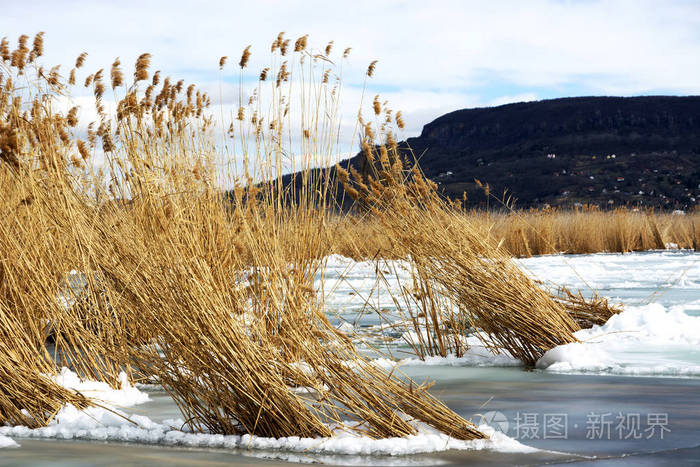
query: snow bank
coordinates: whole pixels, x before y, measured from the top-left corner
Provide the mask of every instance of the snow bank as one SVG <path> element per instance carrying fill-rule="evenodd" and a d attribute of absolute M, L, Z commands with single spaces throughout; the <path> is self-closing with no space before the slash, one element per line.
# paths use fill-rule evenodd
<path fill-rule="evenodd" d="M 652 304 L 636 307 L 628 307 L 621 313 L 612 317 L 604 325 L 578 331 L 575 335 L 581 342 L 558 346 L 545 353 L 536 364 L 537 368 L 545 371 L 565 373 L 588 373 L 645 376 L 700 377 L 700 316 L 691 316 L 685 312 L 698 306 L 694 301 L 686 305 L 678 305 L 667 308 L 659 304 Z M 493 367 L 521 366 L 522 362 L 507 354 L 495 355 L 482 345 L 476 337 L 470 336 L 467 341 L 471 348 L 460 358 L 450 354 L 445 357 L 407 358 L 397 361 L 385 358 L 374 359 L 375 364 L 389 369 L 398 366 L 460 366 Z"/>
<path fill-rule="evenodd" d="M 579 331 L 574 335 L 582 342 L 559 346 L 547 351 L 537 363 L 537 368 L 554 372 L 579 373 L 598 373 L 627 375 L 700 376 L 700 355 L 697 350 L 700 340 L 700 317 L 689 315 L 683 312 L 683 307 L 673 307 L 670 311 L 658 303 L 635 307 L 629 307 L 621 313 L 612 317 L 603 325 Z"/>
<path fill-rule="evenodd" d="M 495 450 L 503 452 L 532 452 L 536 449 L 521 444 L 486 425 L 479 426 L 492 439 L 467 441 L 457 440 L 423 425 L 419 427 L 421 433 L 404 438 L 372 439 L 352 432 L 343 431 L 330 438 L 308 438 L 292 437 L 275 439 L 246 435 L 241 436 L 192 433 L 180 430 L 184 423 L 180 420 L 157 423 L 147 417 L 136 415 L 128 416 L 121 412 L 114 413 L 99 407 L 93 407 L 81 411 L 70 405 L 59 412 L 50 426 L 34 429 L 23 427 L 0 427 L 0 435 L 27 438 L 73 439 L 140 443 L 176 446 L 234 449 L 248 449 L 327 454 L 358 455 L 403 455 L 444 451 L 449 449 L 472 450 Z"/>
<path fill-rule="evenodd" d="M 90 431 L 94 428 L 96 420 L 89 422 L 84 418 L 95 414 L 102 418 L 112 422 L 120 421 L 123 425 L 125 420 L 101 408 L 92 408 L 80 413 L 73 406 L 69 405 L 60 410 L 50 426 L 38 429 L 43 431 L 30 430 L 25 427 L 0 427 L 0 448 L 9 447 L 20 447 L 15 441 L 5 435 L 24 437 L 27 431 L 34 433 L 31 437 L 44 437 L 64 439 L 82 438 L 84 434 Z M 131 385 L 124 371 L 119 376 L 121 389 L 113 389 L 107 383 L 89 380 L 81 381 L 77 374 L 65 367 L 56 375 L 51 375 L 50 378 L 59 385 L 69 389 L 77 391 L 101 404 L 112 407 L 127 407 L 145 403 L 150 400 L 148 394 Z M 107 437 L 97 438 L 87 437 L 83 439 L 107 439 Z M 101 433 L 95 436 L 106 436 Z"/>
<path fill-rule="evenodd" d="M 700 317 L 690 316 L 683 312 L 683 307 L 675 307 L 669 311 L 664 306 L 656 303 L 637 307 L 629 307 L 623 312 L 612 317 L 603 326 L 596 326 L 590 329 L 580 331 L 575 335 L 582 340 L 590 340 L 603 333 L 619 333 L 616 340 L 635 341 L 643 340 L 648 342 L 679 343 L 694 345 L 700 344 Z"/>
<path fill-rule="evenodd" d="M 700 307 L 700 303 L 695 301 L 667 307 L 660 304 L 651 304 L 637 307 L 629 306 L 621 313 L 612 317 L 604 325 L 578 331 L 575 335 L 581 342 L 558 346 L 545 353 L 536 364 L 537 368 L 548 372 L 605 374 L 641 376 L 686 377 L 700 377 L 700 316 L 692 316 Z M 470 347 L 464 356 L 428 357 L 424 360 L 413 357 L 395 361 L 384 357 L 373 361 L 378 365 L 389 369 L 398 366 L 458 366 L 491 367 L 522 366 L 522 362 L 507 354 L 494 355 L 473 335 L 466 340 Z"/>

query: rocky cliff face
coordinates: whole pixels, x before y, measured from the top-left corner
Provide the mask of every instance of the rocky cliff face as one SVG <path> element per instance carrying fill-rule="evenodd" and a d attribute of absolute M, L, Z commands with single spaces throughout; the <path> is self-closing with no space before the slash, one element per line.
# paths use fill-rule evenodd
<path fill-rule="evenodd" d="M 474 179 L 490 184 L 492 193 L 501 194 L 506 190 L 517 199 L 517 206 L 568 205 L 591 202 L 604 206 L 635 205 L 689 209 L 700 200 L 700 97 L 649 96 L 645 97 L 580 97 L 511 104 L 489 108 L 464 109 L 447 114 L 425 125 L 421 135 L 406 142 L 416 154 L 422 154 L 421 165 L 426 174 L 438 183 L 448 196 L 459 196 L 466 191 L 473 206 L 484 204 L 486 199 Z"/>

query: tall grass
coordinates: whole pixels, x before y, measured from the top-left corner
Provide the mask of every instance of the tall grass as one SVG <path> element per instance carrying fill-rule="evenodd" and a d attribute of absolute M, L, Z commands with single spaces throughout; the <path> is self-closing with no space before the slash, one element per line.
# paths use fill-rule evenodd
<path fill-rule="evenodd" d="M 92 404 L 85 396 L 59 386 L 51 378 L 51 374 L 54 369 L 54 364 L 47 354 L 41 351 L 38 344 L 26 330 L 25 326 L 15 315 L 14 311 L 4 303 L 0 303 L 0 421 L 5 424 L 22 425 L 32 428 L 47 425 L 64 405 L 71 404 L 78 408 L 86 408 Z"/>
<path fill-rule="evenodd" d="M 347 170 L 338 165 L 337 170 L 346 191 L 359 203 L 361 216 L 370 215 L 381 227 L 382 232 L 401 246 L 392 252 L 412 265 L 416 305 L 420 313 L 408 316 L 416 328 L 427 331 L 427 339 L 419 338 L 419 354 L 425 355 L 423 340 L 433 341 L 427 343 L 428 353 L 434 352 L 443 355 L 448 351 L 447 332 L 452 326 L 446 324 L 458 322 L 461 329 L 470 328 L 481 340 L 485 347 L 496 353 L 504 351 L 530 365 L 534 365 L 546 350 L 561 344 L 576 342 L 574 332 L 580 329 L 579 322 L 586 325 L 618 311 L 600 299 L 586 301 L 579 295 L 554 296 L 541 289 L 512 262 L 493 234 L 491 224 L 474 222 L 464 215 L 460 204 L 442 199 L 438 194 L 436 185 L 425 178 L 416 164 L 402 158 L 392 134 L 388 133 L 385 140 L 376 142 L 371 125 L 366 125 L 362 151 L 369 168 L 362 174 L 352 167 Z M 449 306 L 439 304 L 432 298 L 436 295 L 443 296 Z"/>
<path fill-rule="evenodd" d="M 547 210 L 515 211 L 511 213 L 491 215 L 488 219 L 473 212 L 469 217 L 475 222 L 493 223 L 492 235 L 503 242 L 502 246 L 513 256 L 524 257 L 543 254 L 564 253 L 583 253 L 614 252 L 623 253 L 656 249 L 664 249 L 668 246 L 690 249 L 696 249 L 699 234 L 700 216 L 697 212 L 681 215 L 624 209 L 617 209 L 613 211 L 602 211 L 595 209 L 580 209 L 572 211 Z"/>
<path fill-rule="evenodd" d="M 359 118 L 360 144 L 369 163 L 366 172 L 312 168 L 326 163 L 338 150 L 339 68 L 332 64 L 346 57 L 331 57 L 332 45 L 312 51 L 305 35 L 293 42 L 280 34 L 271 45 L 272 56 L 249 97 L 241 86 L 231 120 L 223 118 L 224 109 L 210 109 L 210 97 L 195 86 L 151 72 L 149 53 L 138 57 L 132 74 L 123 72 L 120 61 L 82 77 L 87 56 L 80 54 L 66 81 L 54 67 L 45 69 L 37 63 L 43 52 L 43 36 L 22 37 L 13 51 L 6 40 L 0 44 L 0 214 L 0 321 L 3 335 L 0 364 L 0 423 L 44 426 L 66 402 L 83 408 L 92 402 L 54 384 L 50 377 L 62 366 L 118 387 L 122 370 L 131 379 L 158 382 L 174 399 L 191 430 L 271 436 L 330 436 L 337 426 L 379 438 L 414 434 L 417 420 L 460 439 L 484 438 L 482 433 L 427 392 L 429 387 L 381 369 L 357 351 L 350 339 L 331 326 L 314 279 L 325 275 L 323 258 L 333 251 L 364 258 L 400 258 L 408 261 L 412 277 L 393 300 L 408 315 L 417 336 L 416 351 L 421 356 L 464 352 L 463 334 L 474 331 L 493 352 L 507 351 L 531 366 L 548 348 L 575 341 L 574 332 L 582 326 L 598 323 L 618 311 L 599 298 L 586 300 L 571 291 L 553 295 L 541 289 L 511 261 L 510 254 L 535 254 L 561 248 L 556 241 L 582 234 L 553 234 L 554 214 L 531 228 L 526 220 L 512 226 L 508 219 L 465 212 L 459 204 L 444 201 L 416 165 L 400 156 L 393 131 L 404 126 L 401 116 L 374 99 L 375 125 Z M 93 94 L 97 120 L 81 129 L 77 106 L 61 112 L 57 104 L 68 100 L 75 82 Z M 618 212 L 614 243 L 602 247 L 625 249 L 634 244 L 639 226 Z M 663 243 L 673 228 L 646 216 L 643 242 Z M 339 215 L 336 185 L 338 178 L 357 205 L 350 213 Z M 233 67 L 241 83 L 253 51 L 247 47 Z M 116 112 L 110 114 L 105 97 L 111 86 Z M 287 184 L 279 177 L 286 170 L 301 171 Z M 367 68 L 368 79 L 374 73 L 375 61 Z M 222 72 L 229 60 L 218 61 Z"/>
<path fill-rule="evenodd" d="M 30 50 L 24 35 L 13 52 L 3 41 L 0 149 L 1 209 L 7 221 L 0 228 L 1 251 L 0 304 L 13 318 L 6 355 L 22 351 L 44 363 L 38 369 L 31 358 L 1 360 L 4 374 L 52 374 L 63 364 L 84 376 L 119 386 L 118 372 L 126 371 L 130 378 L 157 381 L 175 400 L 192 430 L 272 436 L 330 436 L 335 425 L 377 437 L 402 436 L 417 432 L 413 419 L 461 439 L 483 438 L 483 434 L 428 393 L 426 388 L 380 369 L 357 352 L 349 340 L 330 325 L 312 280 L 322 273 L 334 224 L 329 208 L 334 205 L 328 172 L 308 170 L 333 155 L 336 139 L 338 100 L 328 48 L 321 52 L 309 50 L 304 36 L 292 44 L 281 33 L 272 44 L 271 66 L 262 71 L 256 93 L 246 102 L 241 91 L 234 120 L 225 126 L 233 154 L 220 146 L 209 97 L 194 87 L 151 73 L 148 53 L 137 58 L 132 82 L 127 82 L 118 59 L 112 64 L 108 81 L 104 69 L 86 76 L 83 85 L 93 93 L 98 117 L 83 135 L 74 130 L 80 110 L 56 111 L 56 102 L 77 79 L 87 58 L 80 54 L 66 84 L 55 67 L 47 71 L 36 63 L 44 47 L 41 35 Z M 49 385 L 32 394 L 14 383 L 4 384 L 0 423 L 24 423 L 10 409 L 33 409 L 40 400 L 51 404 L 29 412 L 36 426 L 50 422 L 46 412 L 68 401 L 84 407 L 89 401 Z M 285 168 L 303 170 L 297 180 L 287 187 L 279 177 Z M 109 85 L 117 99 L 115 116 L 106 111 L 105 92 Z M 241 79 L 252 50 L 246 47 L 237 66 Z M 242 162 L 232 171 L 220 165 L 231 156 Z M 102 152 L 105 164 L 99 169 L 91 161 Z"/>
<path fill-rule="evenodd" d="M 546 209 L 516 210 L 501 212 L 466 211 L 462 213 L 464 221 L 483 231 L 494 239 L 506 253 L 515 257 L 527 257 L 546 254 L 626 253 L 630 252 L 676 248 L 696 250 L 700 236 L 700 215 L 697 211 L 681 214 L 625 209 L 606 211 L 590 208 L 572 210 Z M 397 258 L 405 255 L 406 251 L 399 242 L 383 229 L 381 224 L 373 215 L 356 218 L 339 217 L 335 222 L 342 226 L 329 247 L 331 252 L 357 259 L 370 259 L 377 256 L 385 258 Z"/>

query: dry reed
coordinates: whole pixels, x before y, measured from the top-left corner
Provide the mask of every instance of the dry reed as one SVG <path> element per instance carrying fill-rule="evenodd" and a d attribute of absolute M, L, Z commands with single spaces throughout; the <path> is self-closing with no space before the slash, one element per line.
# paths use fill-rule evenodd
<path fill-rule="evenodd" d="M 611 211 L 603 211 L 593 208 L 581 208 L 573 211 L 566 211 L 550 209 L 508 212 L 501 214 L 466 213 L 472 222 L 492 225 L 491 233 L 511 255 L 519 257 L 558 253 L 579 254 L 605 252 L 623 253 L 659 249 L 663 249 L 667 247 L 693 249 L 700 234 L 696 228 L 699 213 L 693 212 L 683 215 L 626 209 L 622 208 Z"/>
<path fill-rule="evenodd" d="M 593 208 L 581 208 L 574 210 L 551 209 L 507 210 L 503 212 L 463 211 L 461 215 L 475 228 L 486 232 L 508 254 L 515 257 L 526 257 L 551 254 L 623 253 L 671 248 L 696 250 L 700 233 L 700 213 L 694 211 L 682 215 L 649 211 L 641 211 L 621 208 L 611 211 L 603 211 Z M 343 225 L 338 236 L 333 241 L 329 251 L 359 260 L 373 258 L 379 252 L 384 259 L 397 258 L 407 254 L 403 247 L 385 231 L 378 220 L 371 216 L 365 216 L 356 219 L 340 216 L 333 222 Z"/>
<path fill-rule="evenodd" d="M 17 339 L 8 339 L 9 352 L 26 347 L 27 357 L 43 356 L 41 369 L 31 365 L 31 358 L 0 361 L 0 369 L 7 374 L 51 374 L 59 364 L 71 367 L 81 376 L 119 385 L 118 372 L 125 370 L 131 379 L 144 378 L 157 381 L 171 394 L 192 429 L 271 436 L 330 436 L 337 425 L 376 437 L 403 436 L 416 432 L 415 419 L 460 439 L 484 438 L 475 426 L 444 406 L 421 386 L 380 369 L 357 352 L 351 342 L 329 324 L 312 281 L 321 274 L 329 242 L 332 200 L 328 171 L 314 172 L 309 169 L 334 151 L 337 95 L 319 75 L 305 36 L 295 42 L 294 56 L 269 72 L 278 76 L 270 88 L 272 106 L 265 114 L 259 95 L 238 103 L 239 115 L 228 131 L 246 162 L 233 176 L 220 170 L 207 94 L 154 73 L 151 86 L 141 90 L 136 84 L 149 78 L 150 54 L 143 54 L 137 59 L 132 83 L 125 83 L 118 59 L 111 68 L 111 84 L 120 95 L 114 116 L 106 112 L 103 69 L 85 78 L 85 87 L 92 87 L 98 119 L 88 126 L 87 142 L 74 136 L 76 114 L 56 112 L 52 104 L 69 90 L 56 74 L 37 71 L 28 94 L 10 83 L 28 69 L 26 36 L 2 67 L 0 170 L 3 189 L 0 207 L 7 220 L 0 228 L 3 265 L 0 281 L 0 303 L 17 321 L 4 329 Z M 14 382 L 2 387 L 9 407 L 32 408 L 39 424 L 46 424 L 59 405 L 70 402 L 82 408 L 90 402 L 43 382 L 33 394 Z M 292 139 L 291 90 L 295 75 L 301 84 L 299 101 L 303 133 L 299 148 L 282 148 L 279 142 Z M 292 165 L 303 173 L 290 187 L 280 184 L 281 169 L 291 151 L 302 156 Z M 95 170 L 90 157 L 100 146 L 105 156 L 104 169 Z M 279 36 L 273 52 L 287 57 L 290 43 Z M 247 46 L 238 65 L 248 67 L 251 51 Z M 6 416 L 7 423 L 25 423 L 13 411 Z M 84 64 L 85 54 L 76 60 L 76 70 Z M 235 186 L 230 194 L 222 190 L 229 182 Z M 309 99 L 318 91 L 325 99 Z"/>
<path fill-rule="evenodd" d="M 403 247 L 406 260 L 415 266 L 424 289 L 437 289 L 444 293 L 482 340 L 485 346 L 495 352 L 506 351 L 532 366 L 546 350 L 558 345 L 577 341 L 572 333 L 579 329 L 560 302 L 554 300 L 522 272 L 498 247 L 487 232 L 468 222 L 457 207 L 437 196 L 436 185 L 424 178 L 416 164 L 407 168 L 391 135 L 387 135 L 387 143 L 376 147 L 370 135 L 364 142 L 364 154 L 369 170 L 364 175 L 351 168 L 349 173 L 341 167 L 337 168 L 341 180 L 363 208 L 379 219 L 385 231 Z M 422 312 L 427 316 L 432 311 L 428 308 Z"/>

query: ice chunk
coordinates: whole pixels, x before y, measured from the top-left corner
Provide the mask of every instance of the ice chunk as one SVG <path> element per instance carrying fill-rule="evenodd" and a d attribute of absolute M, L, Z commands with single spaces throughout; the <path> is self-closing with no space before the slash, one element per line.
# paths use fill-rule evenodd
<path fill-rule="evenodd" d="M 8 437 L 0 435 L 0 448 L 6 448 L 19 447 L 19 444 L 17 443 L 12 439 Z"/>

